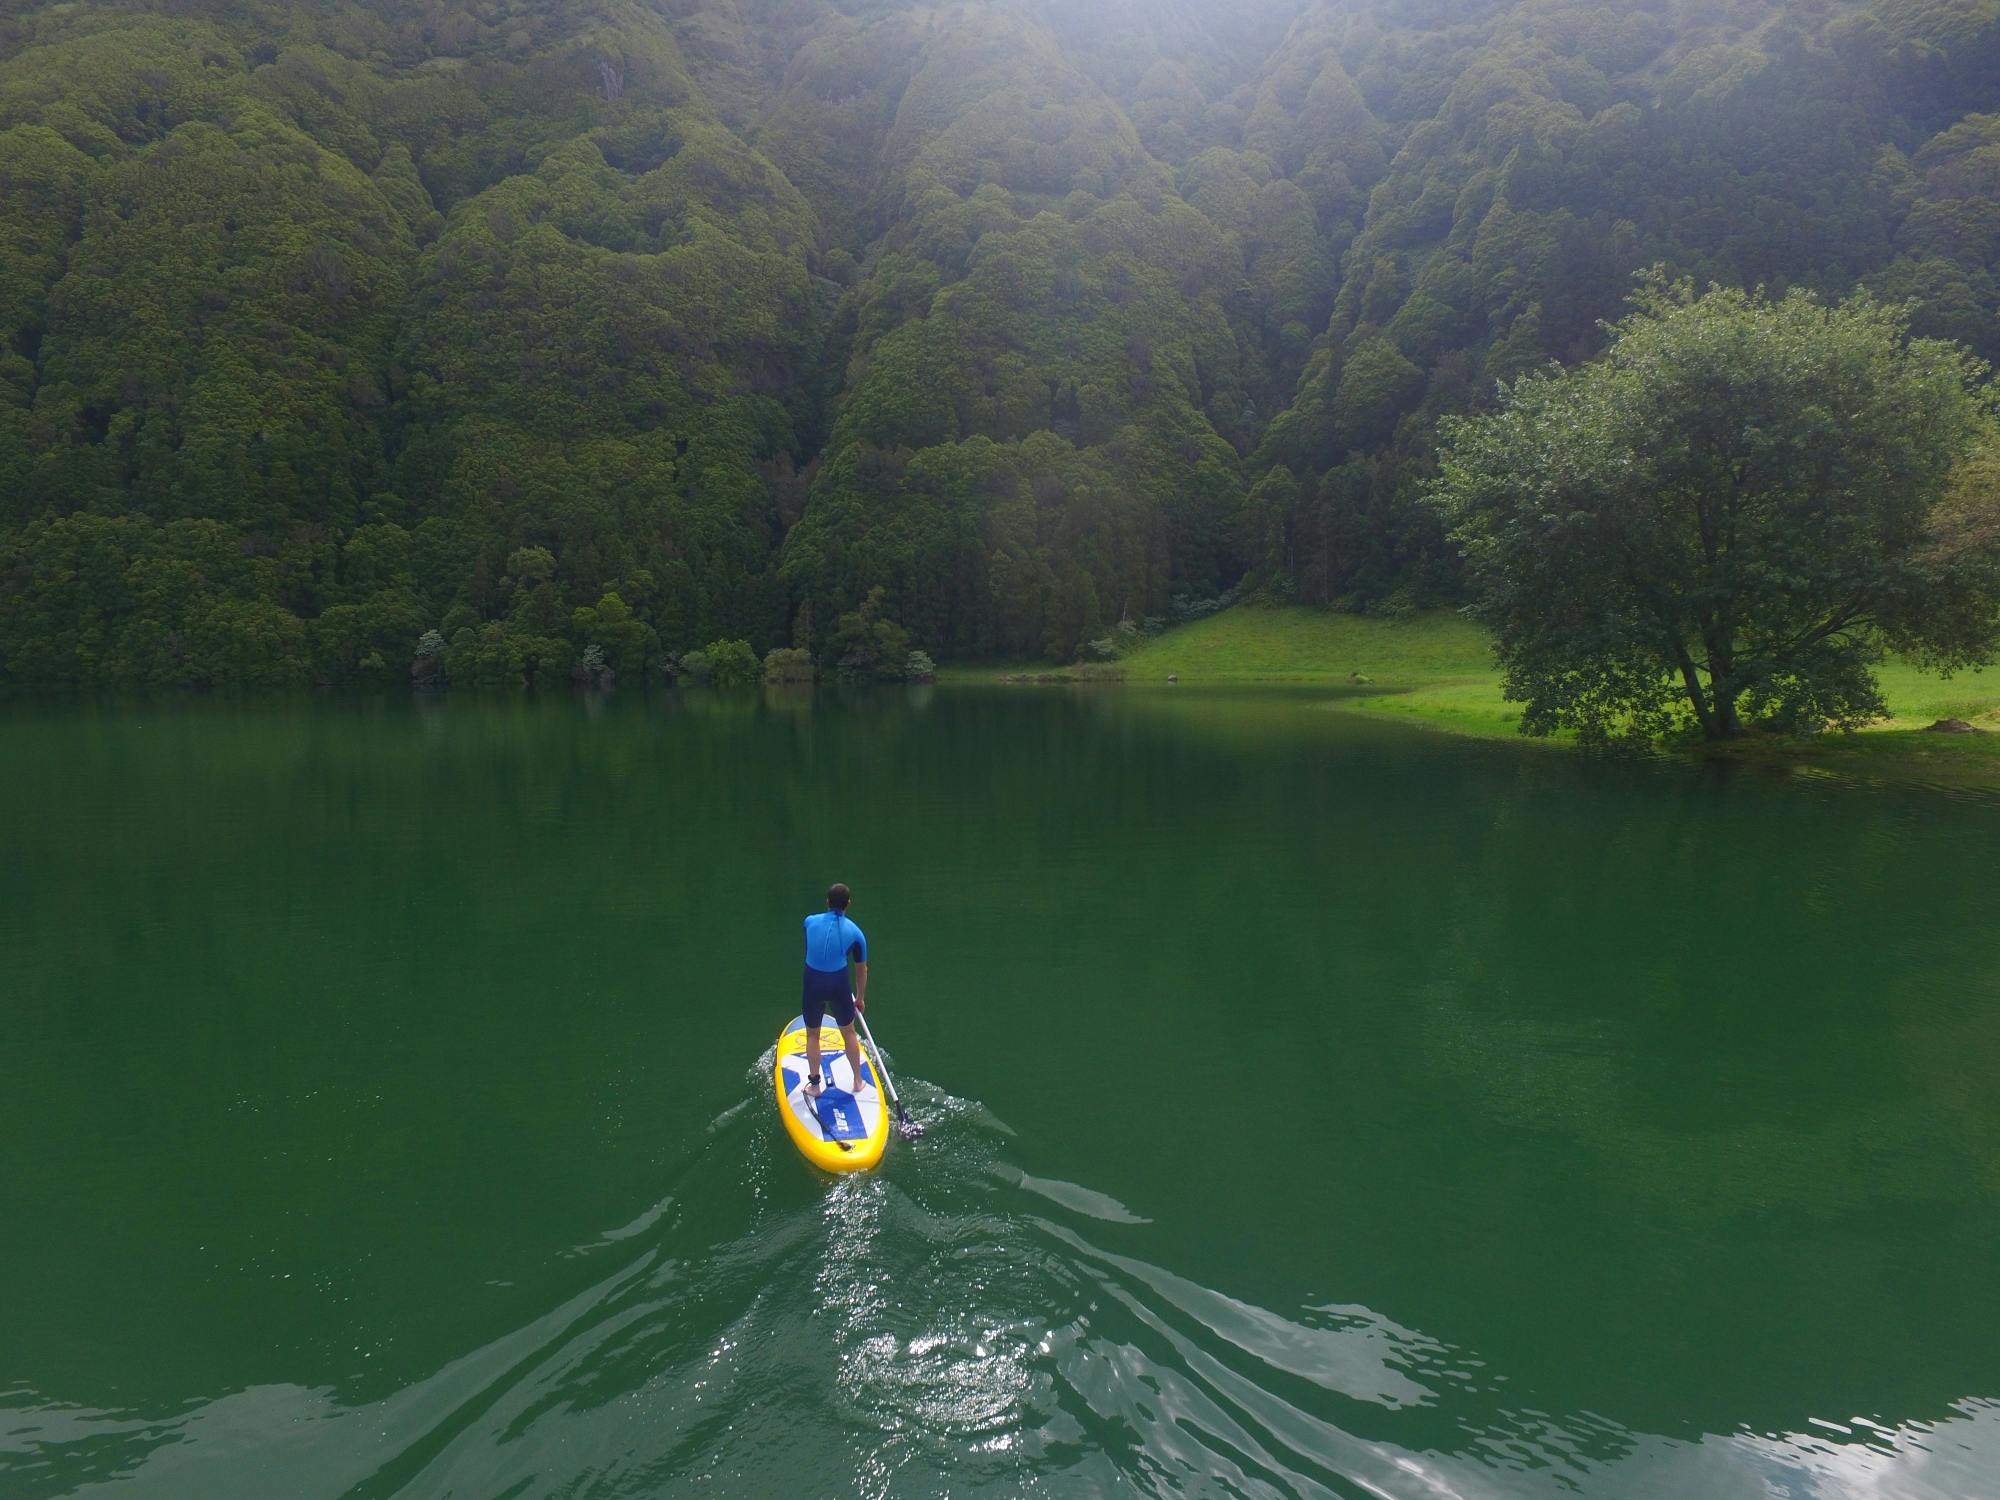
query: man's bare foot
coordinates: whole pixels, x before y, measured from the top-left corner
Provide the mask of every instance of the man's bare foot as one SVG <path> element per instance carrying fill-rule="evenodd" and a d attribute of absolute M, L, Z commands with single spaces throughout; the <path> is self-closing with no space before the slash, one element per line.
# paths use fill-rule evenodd
<path fill-rule="evenodd" d="M 810 1075 L 802 1091 L 805 1097 L 810 1100 L 817 1100 L 824 1091 L 818 1074 Z"/>

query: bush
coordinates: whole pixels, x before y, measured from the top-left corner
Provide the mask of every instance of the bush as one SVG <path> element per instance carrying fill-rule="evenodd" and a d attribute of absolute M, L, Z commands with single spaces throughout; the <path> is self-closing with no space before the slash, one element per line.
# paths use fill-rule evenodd
<path fill-rule="evenodd" d="M 426 631 L 419 639 L 410 671 L 413 685 L 420 687 L 442 686 L 445 681 L 445 666 L 446 640 L 440 631 L 434 629 Z"/>
<path fill-rule="evenodd" d="M 463 627 L 455 633 L 445 654 L 445 673 L 448 679 L 463 685 L 498 686 L 518 686 L 522 680 L 524 663 L 518 642 L 498 623 L 483 625 L 478 631 Z"/>
<path fill-rule="evenodd" d="M 489 622 L 476 631 L 466 627 L 457 631 L 443 653 L 443 677 L 462 686 L 512 687 L 553 685 L 568 681 L 575 652 L 566 640 L 517 631 L 499 622 Z"/>
<path fill-rule="evenodd" d="M 608 688 L 616 684 L 617 674 L 607 661 L 603 648 L 593 643 L 584 648 L 572 672 L 573 681 L 586 686 Z"/>
<path fill-rule="evenodd" d="M 857 609 L 838 618 L 828 655 L 835 668 L 842 676 L 894 680 L 905 675 L 910 649 L 906 630 L 885 615 L 885 590 L 879 586 L 873 588 Z"/>
<path fill-rule="evenodd" d="M 636 617 L 633 610 L 616 591 L 606 591 L 594 607 L 578 607 L 571 615 L 571 638 L 588 648 L 597 650 L 604 667 L 614 676 L 622 675 L 636 681 L 643 676 L 647 663 L 658 656 L 659 640 L 655 628 Z"/>
<path fill-rule="evenodd" d="M 804 649 L 774 648 L 765 657 L 763 667 L 764 680 L 768 683 L 811 683 L 815 677 L 815 669 L 810 653 Z"/>
<path fill-rule="evenodd" d="M 323 610 L 311 628 L 317 674 L 323 681 L 386 680 L 397 673 L 390 663 L 401 661 L 408 642 L 422 631 L 429 613 L 419 600 L 408 591 L 392 590 L 372 595 L 360 603 L 333 605 Z"/>
<path fill-rule="evenodd" d="M 567 683 L 571 678 L 576 652 L 570 642 L 559 637 L 537 636 L 522 636 L 523 660 L 526 679 L 533 686 L 546 687 Z"/>
<path fill-rule="evenodd" d="M 1169 611 L 1170 622 L 1177 625 L 1201 620 L 1229 607 L 1237 601 L 1241 590 L 1240 585 L 1212 598 L 1199 599 L 1185 593 L 1177 593 L 1170 598 Z"/>
<path fill-rule="evenodd" d="M 916 649 L 909 652 L 905 666 L 904 675 L 907 680 L 915 682 L 929 682 L 935 679 L 936 665 L 933 659 L 921 649 Z"/>
<path fill-rule="evenodd" d="M 688 653 L 681 659 L 681 671 L 692 679 L 721 688 L 736 688 L 752 685 L 758 681 L 761 669 L 758 659 L 746 640 L 715 641 L 698 651 Z"/>

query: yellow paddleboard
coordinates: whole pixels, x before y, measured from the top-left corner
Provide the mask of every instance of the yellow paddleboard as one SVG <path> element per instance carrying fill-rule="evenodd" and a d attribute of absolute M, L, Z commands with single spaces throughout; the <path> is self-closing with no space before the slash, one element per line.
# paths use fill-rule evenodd
<path fill-rule="evenodd" d="M 879 1163 L 888 1138 L 889 1118 L 879 1083 L 879 1069 L 862 1041 L 859 1045 L 864 1076 L 857 1089 L 839 1028 L 827 1024 L 820 1028 L 823 1091 L 816 1101 L 805 1097 L 807 1035 L 802 1017 L 795 1017 L 781 1034 L 775 1050 L 774 1081 L 780 1116 L 790 1137 L 807 1160 L 830 1172 L 863 1170 Z"/>

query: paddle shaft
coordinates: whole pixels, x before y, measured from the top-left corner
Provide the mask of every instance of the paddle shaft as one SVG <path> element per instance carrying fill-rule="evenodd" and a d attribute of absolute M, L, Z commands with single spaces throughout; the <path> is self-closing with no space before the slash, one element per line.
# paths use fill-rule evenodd
<path fill-rule="evenodd" d="M 907 1123 L 907 1113 L 894 1087 L 865 1019 L 865 1014 L 857 1006 L 856 1017 L 869 1051 L 891 1101 L 894 1105 L 899 1119 Z"/>

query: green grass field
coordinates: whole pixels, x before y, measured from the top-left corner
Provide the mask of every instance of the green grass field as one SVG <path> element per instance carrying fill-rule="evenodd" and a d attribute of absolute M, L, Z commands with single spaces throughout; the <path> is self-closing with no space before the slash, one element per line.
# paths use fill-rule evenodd
<path fill-rule="evenodd" d="M 1243 605 L 1147 641 L 1117 664 L 1127 684 L 1164 683 L 1170 675 L 1187 684 L 1320 683 L 1339 690 L 1330 706 L 1482 737 L 1513 737 L 1518 731 L 1521 707 L 1504 701 L 1485 630 L 1452 611 L 1434 611 L 1398 618 L 1357 616 L 1307 608 Z M 1893 717 L 1860 733 L 1781 741 L 1757 740 L 1727 747 L 1718 753 L 1740 758 L 1880 776 L 2000 785 L 2000 667 L 1945 680 L 1900 661 L 1891 661 L 1878 674 Z M 1104 675 L 1103 669 L 1066 669 L 1012 665 L 949 669 L 945 680 L 980 681 L 1050 677 L 1072 681 L 1073 671 Z M 1974 736 L 1922 733 L 1923 727 L 1940 718 L 1959 718 L 1994 733 Z"/>
<path fill-rule="evenodd" d="M 1162 681 L 1171 673 L 1185 682 L 1273 682 L 1326 683 L 1344 689 L 1343 709 L 1421 719 L 1437 727 L 1478 735 L 1513 735 L 1518 729 L 1520 708 L 1503 700 L 1486 632 L 1456 612 L 1436 611 L 1398 618 L 1359 616 L 1298 607 L 1241 606 L 1152 639 L 1123 660 L 1128 682 Z"/>
<path fill-rule="evenodd" d="M 1963 672 L 1946 681 L 1901 661 L 1891 660 L 1877 669 L 1878 680 L 1894 717 L 1868 732 L 1877 733 L 1900 729 L 1919 729 L 1942 718 L 1958 718 L 1983 728 L 2000 730 L 2000 664 L 1977 672 Z"/>
<path fill-rule="evenodd" d="M 1264 607 L 1244 605 L 1155 637 L 1124 658 L 1129 677 L 1136 679 L 1175 673 L 1190 681 L 1322 681 L 1364 675 L 1381 684 L 1413 684 L 1476 677 L 1497 681 L 1485 630 L 1453 612 L 1437 611 L 1399 619 L 1344 614 L 1299 607 Z"/>

